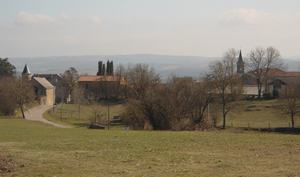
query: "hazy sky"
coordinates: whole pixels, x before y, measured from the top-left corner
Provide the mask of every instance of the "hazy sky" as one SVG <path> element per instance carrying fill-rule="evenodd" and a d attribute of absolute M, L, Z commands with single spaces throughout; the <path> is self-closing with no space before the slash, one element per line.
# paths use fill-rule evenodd
<path fill-rule="evenodd" d="M 294 0 L 0 0 L 0 57 L 23 56 L 91 55 L 96 54 L 102 55 L 117 54 L 161 54 L 184 55 L 215 56 L 220 56 L 229 48 L 241 48 L 246 52 L 250 49 L 258 46 L 265 47 L 271 45 L 277 47 L 285 57 L 300 56 L 300 0 Z"/>

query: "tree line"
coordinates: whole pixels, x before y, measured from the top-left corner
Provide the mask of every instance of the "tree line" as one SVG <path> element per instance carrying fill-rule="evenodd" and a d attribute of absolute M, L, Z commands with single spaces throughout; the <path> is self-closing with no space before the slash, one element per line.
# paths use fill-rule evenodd
<path fill-rule="evenodd" d="M 226 121 L 229 113 L 238 110 L 241 106 L 241 100 L 246 99 L 243 95 L 244 89 L 243 78 L 237 71 L 236 65 L 239 52 L 235 49 L 229 49 L 225 53 L 222 59 L 211 64 L 205 76 L 197 78 L 169 76 L 167 80 L 163 80 L 155 70 L 148 65 L 144 64 L 138 64 L 126 67 L 120 65 L 113 72 L 120 77 L 124 77 L 127 83 L 126 93 L 126 108 L 123 116 L 126 123 L 135 129 L 154 130 L 193 130 L 210 128 L 216 126 L 217 113 L 221 115 L 222 121 L 222 128 L 226 128 Z M 21 79 L 14 76 L 15 71 L 15 67 L 9 63 L 7 59 L 0 59 L 0 98 L 1 102 L 6 104 L 0 104 L 0 112 L 7 114 L 13 114 L 17 107 L 23 110 L 24 105 L 32 101 L 33 96 L 32 87 L 25 83 Z M 256 48 L 250 51 L 245 62 L 246 70 L 252 74 L 256 79 L 257 93 L 259 99 L 263 98 L 263 87 L 267 89 L 270 78 L 269 72 L 273 69 L 278 68 L 283 68 L 279 50 L 273 47 L 266 48 Z M 280 109 L 291 117 L 292 126 L 294 127 L 295 123 L 295 117 L 298 113 L 300 109 L 299 99 L 300 99 L 299 82 L 289 85 L 280 98 L 282 103 Z M 89 103 L 85 97 L 83 89 L 78 86 L 78 82 L 79 74 L 75 68 L 70 68 L 63 73 L 63 84 L 69 95 L 72 95 L 73 103 L 84 104 Z"/>
<path fill-rule="evenodd" d="M 22 117 L 25 118 L 24 110 L 25 108 L 24 106 L 32 102 L 34 98 L 34 92 L 32 86 L 21 78 L 17 78 L 15 74 L 16 74 L 16 70 L 14 66 L 10 63 L 9 62 L 7 58 L 4 59 L 0 58 L 0 114 L 9 115 L 14 115 L 17 108 L 19 108 L 22 114 Z"/>
<path fill-rule="evenodd" d="M 126 78 L 128 82 L 129 94 L 128 102 L 124 116 L 126 119 L 126 123 L 136 129 L 153 130 L 192 130 L 210 128 L 216 126 L 216 113 L 220 113 L 222 120 L 222 128 L 226 128 L 226 122 L 229 112 L 240 110 L 241 105 L 241 101 L 245 99 L 243 94 L 244 90 L 243 75 L 237 73 L 236 65 L 239 52 L 235 49 L 229 49 L 225 54 L 222 60 L 214 62 L 210 65 L 209 70 L 205 76 L 196 79 L 188 78 L 180 78 L 175 76 L 171 76 L 163 83 L 160 77 L 150 66 L 143 64 L 138 64 L 132 67 L 129 67 L 126 73 Z M 245 62 L 246 68 L 254 77 L 256 81 L 258 99 L 263 99 L 263 87 L 266 89 L 271 78 L 270 73 L 272 69 L 282 69 L 283 66 L 279 50 L 273 47 L 266 48 L 256 48 L 250 51 Z M 299 101 L 300 97 L 299 82 L 287 85 L 280 98 L 281 102 L 280 110 L 291 116 L 292 127 L 295 127 L 295 116 L 299 111 L 300 106 Z"/>

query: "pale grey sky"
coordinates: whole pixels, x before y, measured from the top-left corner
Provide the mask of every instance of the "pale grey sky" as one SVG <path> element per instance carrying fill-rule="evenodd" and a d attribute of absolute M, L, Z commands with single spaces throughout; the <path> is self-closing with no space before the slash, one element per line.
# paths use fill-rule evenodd
<path fill-rule="evenodd" d="M 246 52 L 250 49 L 259 46 L 264 47 L 272 45 L 279 49 L 284 57 L 300 56 L 300 0 L 294 0 L 163 0 L 0 0 L 0 57 L 29 56 L 27 57 L 42 56 L 85 55 L 146 54 L 192 55 L 205 56 L 221 56 L 229 48 L 239 48 Z"/>

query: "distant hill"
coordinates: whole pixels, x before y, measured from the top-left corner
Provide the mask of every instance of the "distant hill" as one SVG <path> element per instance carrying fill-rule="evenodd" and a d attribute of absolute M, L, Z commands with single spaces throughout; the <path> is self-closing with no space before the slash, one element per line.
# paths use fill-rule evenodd
<path fill-rule="evenodd" d="M 30 58 L 26 57 L 22 58 L 9 58 L 10 62 L 15 65 L 18 71 L 21 72 L 25 64 L 28 64 L 32 73 L 63 73 L 66 69 L 70 67 L 74 67 L 82 74 L 96 74 L 97 70 L 97 62 L 100 60 L 104 61 L 109 60 L 113 60 L 115 65 L 122 64 L 126 66 L 131 64 L 142 63 L 148 64 L 156 69 L 155 70 L 161 74 L 161 76 L 166 77 L 171 74 L 174 74 L 180 76 L 189 76 L 196 77 L 207 72 L 209 65 L 213 62 L 222 59 L 217 57 L 184 56 L 155 55 L 148 55 L 139 54 L 135 55 L 116 55 L 106 56 L 100 55 L 78 56 L 64 56 L 42 57 Z M 285 64 L 289 70 L 300 70 L 300 58 L 294 57 L 296 58 L 284 59 Z"/>

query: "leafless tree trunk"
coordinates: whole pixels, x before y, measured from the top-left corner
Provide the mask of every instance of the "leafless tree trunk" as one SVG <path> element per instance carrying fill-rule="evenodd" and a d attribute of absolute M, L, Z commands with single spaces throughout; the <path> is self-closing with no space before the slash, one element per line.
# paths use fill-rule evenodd
<path fill-rule="evenodd" d="M 300 87 L 299 85 L 291 84 L 289 85 L 287 85 L 285 91 L 283 91 L 280 95 L 281 102 L 283 103 L 283 110 L 286 114 L 290 115 L 292 127 L 293 129 L 295 126 L 295 116 L 300 110 Z"/>
<path fill-rule="evenodd" d="M 73 92 L 75 89 L 76 88 L 79 77 L 78 71 L 75 68 L 71 67 L 69 69 L 65 71 L 62 77 L 63 78 L 63 82 L 62 82 L 64 87 L 66 90 L 68 95 L 67 96 L 67 97 L 72 96 L 73 96 Z M 72 97 L 71 100 L 69 101 L 73 101 L 72 99 L 73 99 Z"/>
<path fill-rule="evenodd" d="M 280 53 L 276 48 L 272 47 L 268 47 L 267 49 L 261 48 L 256 48 L 250 51 L 249 57 L 248 66 L 251 71 L 251 73 L 255 76 L 257 84 L 258 93 L 258 97 L 261 98 L 262 96 L 263 87 L 264 87 L 266 92 L 268 88 L 268 83 L 271 69 L 279 69 L 283 66 L 282 65 L 280 58 Z"/>
<path fill-rule="evenodd" d="M 223 128 L 226 128 L 226 117 L 228 113 L 232 110 L 235 105 L 234 103 L 238 100 L 242 92 L 242 84 L 240 78 L 234 71 L 232 63 L 232 58 L 229 58 L 225 56 L 224 60 L 218 62 L 211 66 L 210 70 L 210 74 L 207 78 L 212 82 L 214 95 L 215 94 L 216 94 L 220 101 L 221 106 L 222 108 Z"/>
<path fill-rule="evenodd" d="M 83 88 L 81 88 L 78 84 L 74 89 L 73 93 L 72 94 L 73 102 L 78 105 L 78 117 L 80 120 L 81 116 L 81 105 L 87 103 L 87 101 L 85 97 L 85 94 Z"/>

